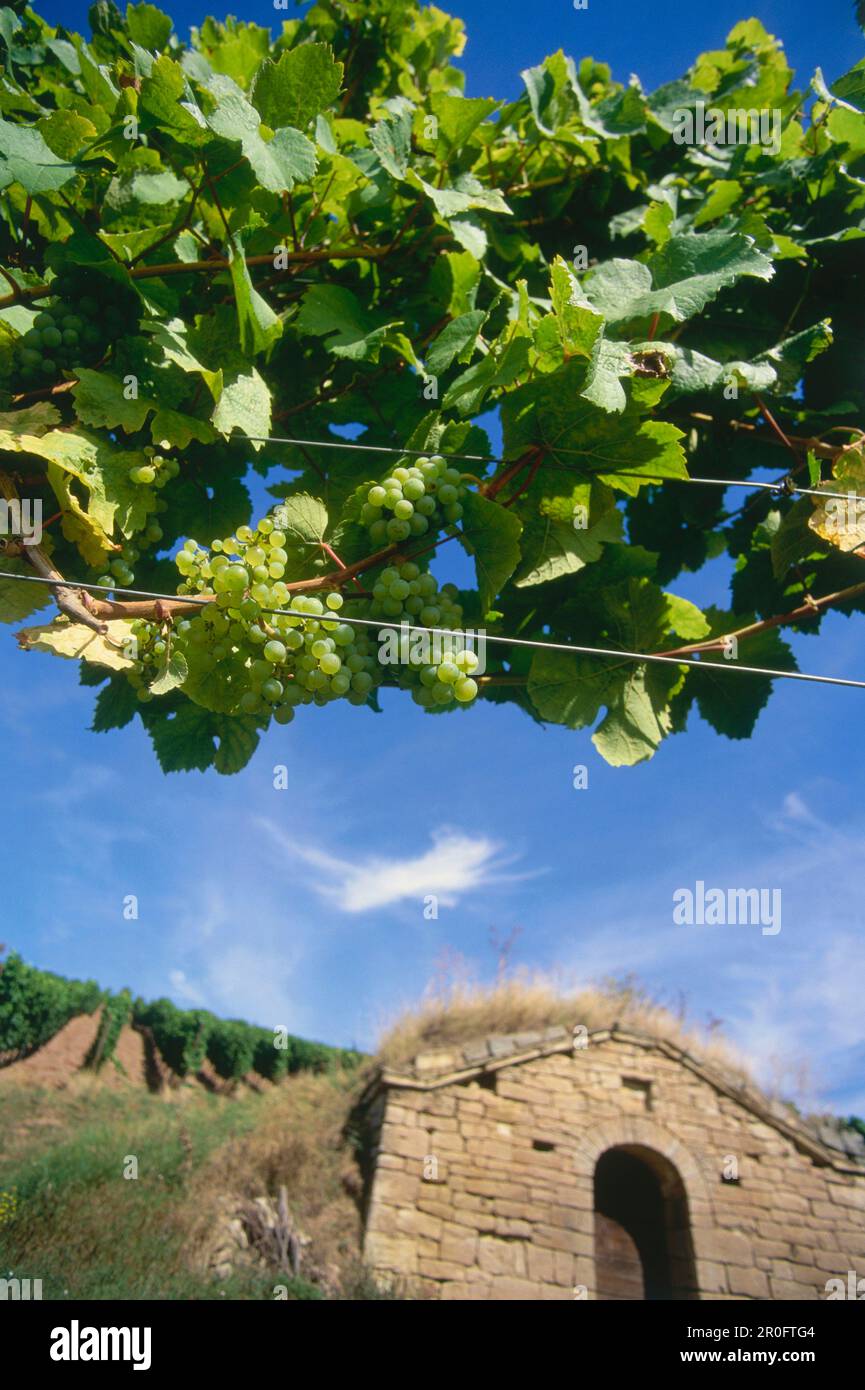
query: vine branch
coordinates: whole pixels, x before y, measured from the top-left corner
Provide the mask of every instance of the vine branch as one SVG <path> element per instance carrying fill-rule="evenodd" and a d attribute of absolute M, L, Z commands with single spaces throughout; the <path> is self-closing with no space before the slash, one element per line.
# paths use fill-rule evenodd
<path fill-rule="evenodd" d="M 667 656 L 682 656 L 723 650 L 731 639 L 743 640 L 781 626 L 785 626 L 811 618 L 831 607 L 850 600 L 865 592 L 865 582 L 861 582 L 818 599 L 809 598 L 807 602 L 788 612 L 746 626 L 733 632 L 702 642 L 694 643 L 658 653 Z"/>
<path fill-rule="evenodd" d="M 347 247 L 343 248 L 288 251 L 281 253 L 284 260 L 290 263 L 310 264 L 352 259 L 377 261 L 389 253 L 391 247 Z M 222 257 L 213 257 L 206 260 L 186 262 L 173 262 L 127 268 L 133 280 L 154 278 L 191 273 L 216 272 L 230 269 L 230 262 Z M 33 301 L 54 294 L 55 290 L 53 283 L 29 288 L 18 287 L 17 293 L 0 297 L 0 309 L 17 303 Z M 251 267 L 273 264 L 273 253 L 245 257 L 246 266 Z"/>

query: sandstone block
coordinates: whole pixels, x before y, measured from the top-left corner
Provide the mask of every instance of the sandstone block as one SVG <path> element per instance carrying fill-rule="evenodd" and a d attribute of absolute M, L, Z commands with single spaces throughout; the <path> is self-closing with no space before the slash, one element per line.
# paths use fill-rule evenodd
<path fill-rule="evenodd" d="M 769 1297 L 769 1281 L 765 1273 L 753 1268 L 741 1269 L 731 1265 L 727 1271 L 730 1292 L 736 1294 L 757 1299 Z"/>
<path fill-rule="evenodd" d="M 456 1236 L 449 1231 L 442 1233 L 440 1244 L 440 1256 L 443 1261 L 466 1266 L 474 1265 L 477 1254 L 478 1237 L 473 1234 L 468 1234 L 464 1231 Z"/>
<path fill-rule="evenodd" d="M 364 1255 L 367 1262 L 376 1270 L 386 1270 L 407 1275 L 412 1275 L 418 1272 L 418 1255 L 415 1243 L 409 1237 L 381 1235 L 373 1231 L 368 1231 L 364 1247 Z"/>
<path fill-rule="evenodd" d="M 399 1210 L 397 1217 L 397 1227 L 400 1232 L 406 1235 L 426 1238 L 433 1241 L 437 1241 L 441 1234 L 442 1223 L 440 1218 L 433 1216 L 414 1207 L 404 1207 Z"/>
<path fill-rule="evenodd" d="M 404 1173 L 384 1170 L 378 1173 L 375 1179 L 373 1192 L 375 1201 L 388 1202 L 397 1205 L 404 1203 L 414 1203 L 421 1191 L 420 1177 Z"/>
<path fill-rule="evenodd" d="M 716 1230 L 712 1230 L 701 1232 L 700 1249 L 703 1257 L 716 1263 L 736 1264 L 745 1268 L 751 1263 L 752 1242 L 744 1236 L 735 1232 Z"/>
<path fill-rule="evenodd" d="M 526 1271 L 526 1252 L 522 1242 L 505 1240 L 489 1235 L 479 1236 L 477 1264 L 482 1271 L 495 1276 L 517 1276 L 524 1275 Z"/>
<path fill-rule="evenodd" d="M 797 1301 L 817 1299 L 820 1295 L 815 1287 L 783 1279 L 770 1276 L 771 1297 L 775 1300 L 793 1300 Z"/>
<path fill-rule="evenodd" d="M 463 1281 L 465 1274 L 465 1266 L 437 1258 L 422 1257 L 418 1261 L 418 1272 L 421 1276 L 438 1281 L 447 1280 Z"/>

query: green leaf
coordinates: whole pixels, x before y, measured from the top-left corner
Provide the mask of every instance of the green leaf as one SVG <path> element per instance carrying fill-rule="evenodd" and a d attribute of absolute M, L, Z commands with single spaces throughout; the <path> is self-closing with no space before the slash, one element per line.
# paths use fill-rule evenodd
<path fill-rule="evenodd" d="M 590 367 L 580 396 L 607 411 L 620 413 L 626 409 L 628 396 L 620 380 L 634 375 L 637 366 L 632 345 L 607 339 L 602 330 L 595 341 Z M 644 348 L 651 348 L 652 344 L 643 344 Z"/>
<path fill-rule="evenodd" d="M 427 351 L 425 365 L 428 372 L 436 376 L 443 374 L 456 360 L 463 361 L 469 360 L 473 352 L 478 336 L 487 316 L 483 310 L 473 310 L 451 321 L 433 341 Z"/>
<path fill-rule="evenodd" d="M 703 233 L 683 233 L 673 237 L 652 256 L 648 264 L 616 259 L 606 262 L 587 274 L 583 285 L 590 301 L 611 323 L 618 324 L 664 315 L 674 322 L 681 322 L 698 314 L 726 287 L 735 284 L 743 275 L 767 280 L 774 274 L 771 260 L 757 249 L 752 238 L 741 234 L 714 231 Z"/>
<path fill-rule="evenodd" d="M 157 704 L 142 708 L 142 718 L 151 737 L 159 764 L 163 772 L 188 771 L 193 770 L 204 771 L 213 765 L 215 753 L 213 725 L 214 716 L 208 711 L 190 702 L 184 702 L 174 711 L 163 712 Z"/>
<path fill-rule="evenodd" d="M 342 86 L 343 64 L 334 60 L 330 45 L 323 43 L 305 43 L 282 54 L 276 64 L 267 57 L 259 67 L 251 93 L 251 99 L 264 122 L 273 129 L 289 125 L 304 131 L 314 118 L 331 107 L 338 97 Z"/>
<path fill-rule="evenodd" d="M 467 173 L 459 176 L 451 188 L 439 188 L 427 183 L 412 170 L 407 170 L 406 180 L 425 194 L 433 203 L 439 215 L 445 219 L 450 219 L 473 209 L 479 209 L 511 215 L 511 210 L 498 190 L 485 188 L 475 176 Z"/>
<path fill-rule="evenodd" d="M 252 448 L 258 453 L 271 433 L 271 395 L 265 381 L 253 366 L 248 372 L 241 372 L 225 383 L 212 415 L 212 422 L 217 429 L 228 438 L 235 430 L 252 439 Z"/>
<path fill-rule="evenodd" d="M 779 392 L 792 392 L 800 380 L 806 366 L 819 355 L 827 351 L 834 341 L 830 320 L 822 320 L 787 339 L 758 357 L 756 363 L 765 362 L 775 369 Z"/>
<path fill-rule="evenodd" d="M 676 345 L 667 345 L 675 354 L 673 365 L 672 381 L 676 389 L 685 394 L 718 390 L 731 383 L 742 384 L 752 392 L 774 388 L 779 378 L 774 366 L 767 360 L 750 363 L 739 361 L 720 363 L 694 350 Z"/>
<path fill-rule="evenodd" d="M 444 93 L 437 93 L 432 96 L 430 103 L 431 110 L 438 123 L 437 153 L 439 157 L 446 160 L 463 148 L 478 127 L 501 104 L 492 98 L 470 98 Z"/>
<path fill-rule="evenodd" d="M 773 534 L 770 548 L 773 574 L 776 580 L 781 581 L 785 578 L 791 566 L 798 563 L 814 553 L 816 548 L 815 534 L 808 524 L 815 512 L 810 499 L 802 498 L 793 504 Z"/>
<path fill-rule="evenodd" d="M 504 400 L 502 411 L 507 457 L 517 457 L 528 445 L 541 441 L 546 445 L 546 456 L 554 466 L 584 479 L 596 477 L 630 496 L 636 496 L 645 481 L 687 477 L 685 456 L 681 445 L 682 431 L 664 420 L 640 420 L 640 406 L 632 400 L 625 411 L 614 415 L 579 397 L 579 391 L 586 378 L 584 365 L 573 362 L 560 371 L 520 389 Z"/>
<path fill-rule="evenodd" d="M 173 26 L 171 19 L 155 6 L 144 0 L 140 3 L 128 5 L 126 12 L 126 25 L 129 33 L 134 42 L 149 50 L 162 50 L 167 43 Z"/>
<path fill-rule="evenodd" d="M 89 563 L 96 565 L 103 561 L 115 524 L 127 539 L 145 527 L 154 499 L 149 490 L 132 483 L 130 469 L 148 462 L 144 453 L 117 449 L 111 442 L 83 431 L 52 430 L 40 436 L 0 432 L 0 449 L 34 455 L 49 462 L 48 479 L 64 510 L 62 525 L 64 535 L 83 547 L 82 552 Z M 71 487 L 71 479 L 77 480 L 87 492 L 86 509 Z"/>
<path fill-rule="evenodd" d="M 58 408 L 48 402 L 42 401 L 11 412 L 0 412 L 0 432 L 7 431 L 13 434 L 39 436 L 44 435 L 60 423 L 61 417 Z"/>
<path fill-rule="evenodd" d="M 676 673 L 676 668 L 638 667 L 622 682 L 614 700 L 609 703 L 607 714 L 591 739 L 600 754 L 612 766 L 633 766 L 652 757 L 663 740 L 672 730 L 670 700 L 685 677 Z"/>
<path fill-rule="evenodd" d="M 538 650 L 533 654 L 527 692 L 543 720 L 576 729 L 587 727 L 594 722 L 605 703 L 614 696 L 617 678 L 597 660 L 575 652 L 573 656 L 563 652 Z"/>
<path fill-rule="evenodd" d="M 61 110 L 39 120 L 37 128 L 43 136 L 52 152 L 61 159 L 71 161 L 96 139 L 98 132 L 92 122 L 85 117 L 71 110 Z"/>
<path fill-rule="evenodd" d="M 581 513 L 576 513 L 572 522 L 557 520 L 548 515 L 539 515 L 526 522 L 522 542 L 522 550 L 525 562 L 514 582 L 517 588 L 525 588 L 577 573 L 587 565 L 599 559 L 603 551 L 603 543 L 621 540 L 622 518 L 615 506 L 609 506 L 604 510 L 598 509 L 593 517 L 591 511 L 588 517 L 589 525 L 583 528 L 577 526 L 576 521 L 581 520 Z M 588 499 L 589 488 L 585 492 Z"/>
<path fill-rule="evenodd" d="M 178 178 L 170 171 L 151 172 L 139 170 L 132 170 L 120 174 L 111 181 L 105 197 L 106 206 L 117 212 L 131 212 L 140 208 L 169 206 L 182 200 L 191 193 L 191 185 L 186 181 Z"/>
<path fill-rule="evenodd" d="M 602 330 L 603 318 L 589 306 L 577 278 L 562 257 L 556 257 L 551 268 L 550 296 L 556 316 L 556 324 L 563 349 L 567 355 L 591 359 Z"/>
<path fill-rule="evenodd" d="M 324 284 L 313 286 L 304 296 L 297 319 L 297 326 L 300 332 L 326 338 L 328 351 L 339 357 L 377 362 L 382 344 L 394 322 L 382 323 L 380 317 L 366 310 L 352 291 L 339 285 Z"/>
<path fill-rule="evenodd" d="M 149 413 L 156 408 L 156 403 L 146 398 L 127 397 L 125 384 L 108 373 L 80 367 L 77 372 L 78 382 L 72 390 L 78 416 L 83 424 L 99 428 L 114 429 L 120 427 L 127 433 L 136 432 L 142 428 Z"/>
<path fill-rule="evenodd" d="M 380 120 L 369 132 L 370 143 L 375 151 L 383 168 L 394 178 L 398 180 L 404 179 L 407 171 L 411 148 L 412 120 L 410 112 L 406 110 Z"/>
<path fill-rule="evenodd" d="M 308 494 L 297 494 L 283 500 L 280 504 L 277 513 L 279 527 L 284 531 L 291 544 L 312 547 L 318 552 L 328 526 L 328 511 L 319 499 Z"/>
<path fill-rule="evenodd" d="M 468 553 L 474 556 L 482 612 L 489 609 L 494 599 L 515 570 L 520 560 L 520 547 L 519 540 L 522 530 L 521 522 L 511 511 L 473 491 L 468 491 L 463 500 L 464 515 L 462 524 L 461 537 Z"/>
<path fill-rule="evenodd" d="M 263 187 L 273 192 L 291 191 L 297 182 L 308 182 L 314 177 L 317 161 L 315 147 L 301 131 L 287 126 L 277 130 L 269 141 L 261 135 L 259 114 L 230 77 L 217 75 L 208 82 L 208 90 L 216 105 L 206 120 L 210 129 L 228 141 L 239 143 L 257 178 Z"/>
<path fill-rule="evenodd" d="M 709 195 L 694 217 L 694 226 L 699 227 L 723 217 L 736 205 L 742 194 L 742 184 L 737 180 L 727 180 L 721 179 L 714 182 L 710 187 Z"/>
<path fill-rule="evenodd" d="M 32 127 L 22 126 L 0 119 L 0 189 L 18 182 L 29 196 L 58 190 L 71 181 L 77 173 L 76 165 L 55 154 L 39 131 Z"/>
<path fill-rule="evenodd" d="M 831 87 L 832 93 L 837 97 L 854 105 L 861 111 L 865 111 L 865 59 L 858 63 L 847 73 L 833 83 Z"/>
<path fill-rule="evenodd" d="M 254 288 L 245 259 L 240 235 L 236 234 L 229 248 L 230 269 L 239 321 L 241 348 L 248 356 L 255 356 L 271 347 L 282 336 L 282 322 L 270 306 Z"/>
<path fill-rule="evenodd" d="M 142 79 L 139 97 L 139 111 L 147 118 L 182 142 L 195 146 L 201 145 L 209 138 L 202 113 L 195 104 L 186 78 L 179 64 L 163 54 L 153 65 L 150 74 Z"/>
<path fill-rule="evenodd" d="M 718 732 L 732 739 L 744 739 L 752 734 L 760 713 L 770 698 L 774 681 L 769 677 L 738 675 L 730 669 L 737 661 L 726 659 L 722 653 L 708 653 L 701 656 L 699 668 L 690 668 L 685 697 L 696 702 L 701 716 Z M 769 630 L 741 642 L 736 659 L 744 664 L 774 670 L 797 670 L 795 658 L 777 630 Z M 710 624 L 710 636 L 719 636 L 747 625 L 753 616 L 725 613 L 711 607 L 705 612 Z"/>
<path fill-rule="evenodd" d="M 78 384 L 71 389 L 79 419 L 84 424 L 105 430 L 123 430 L 131 435 L 142 429 L 150 410 L 154 412 L 150 427 L 153 442 L 167 449 L 185 449 L 193 439 L 203 443 L 211 443 L 217 436 L 206 420 L 197 420 L 176 410 L 160 409 L 156 402 L 144 396 L 127 397 L 128 386 L 104 371 L 93 371 L 88 367 L 78 367 Z"/>
<path fill-rule="evenodd" d="M 165 655 L 166 659 L 156 678 L 151 682 L 149 688 L 152 694 L 156 696 L 166 695 L 186 681 L 189 673 L 189 668 L 185 657 L 181 652 L 175 651 Z"/>
<path fill-rule="evenodd" d="M 11 624 L 29 617 L 34 613 L 44 608 L 54 600 L 49 588 L 38 584 L 21 582 L 13 579 L 0 579 L 0 622 Z M 11 573 L 32 576 L 32 567 L 22 559 L 8 557 L 0 552 L 0 567 Z"/>
<path fill-rule="evenodd" d="M 222 775 L 232 775 L 242 770 L 249 762 L 259 743 L 259 733 L 254 720 L 242 717 L 222 718 L 217 716 L 214 720 L 214 735 L 217 741 L 217 747 L 214 759 L 214 768 Z"/>
<path fill-rule="evenodd" d="M 200 374 L 215 401 L 219 400 L 223 387 L 223 376 L 221 370 L 213 371 L 208 369 L 191 350 L 187 341 L 188 333 L 183 321 L 178 319 L 171 320 L 153 325 L 148 325 L 154 343 L 166 360 L 180 367 L 182 371 L 189 373 L 195 372 Z"/>
<path fill-rule="evenodd" d="M 124 676 L 113 677 L 98 693 L 94 708 L 94 714 L 91 730 L 95 732 L 104 732 L 125 727 L 131 722 L 141 706 L 135 689 Z"/>
<path fill-rule="evenodd" d="M 208 17 L 201 26 L 200 35 L 201 46 L 206 54 L 213 71 L 230 76 L 244 87 L 248 85 L 262 60 L 266 58 L 270 48 L 270 29 L 251 23 L 240 21 L 229 15 L 223 23 Z"/>
<path fill-rule="evenodd" d="M 557 652 L 536 652 L 532 661 L 528 690 L 533 703 L 545 720 L 577 729 L 593 724 L 603 706 L 608 710 L 592 740 L 601 756 L 613 766 L 631 766 L 652 757 L 661 742 L 671 731 L 670 700 L 684 678 L 677 667 L 648 669 L 643 665 L 629 664 L 629 668 L 603 666 L 600 659 Z"/>
<path fill-rule="evenodd" d="M 193 439 L 204 444 L 212 443 L 216 437 L 214 429 L 206 422 L 171 409 L 158 409 L 150 421 L 151 437 L 157 447 L 186 449 Z"/>

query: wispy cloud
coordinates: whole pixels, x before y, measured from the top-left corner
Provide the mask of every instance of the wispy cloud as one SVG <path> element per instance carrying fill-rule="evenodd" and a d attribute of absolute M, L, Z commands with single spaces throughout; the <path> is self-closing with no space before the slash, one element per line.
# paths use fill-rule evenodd
<path fill-rule="evenodd" d="M 196 1007 L 204 1007 L 205 999 L 201 991 L 188 980 L 184 971 L 172 968 L 169 972 L 169 979 L 174 997 L 183 1003 Z"/>
<path fill-rule="evenodd" d="M 373 854 L 349 861 L 290 838 L 271 821 L 262 818 L 261 823 L 281 849 L 319 872 L 309 884 L 317 893 L 346 913 L 361 913 L 435 895 L 443 906 L 452 907 L 465 895 L 494 883 L 511 882 L 533 876 L 529 873 L 513 875 L 503 873 L 504 866 L 513 860 L 502 858 L 502 846 L 484 836 L 472 835 L 457 830 L 439 829 L 432 833 L 432 846 L 421 855 L 401 859 L 390 853 L 385 857 Z"/>

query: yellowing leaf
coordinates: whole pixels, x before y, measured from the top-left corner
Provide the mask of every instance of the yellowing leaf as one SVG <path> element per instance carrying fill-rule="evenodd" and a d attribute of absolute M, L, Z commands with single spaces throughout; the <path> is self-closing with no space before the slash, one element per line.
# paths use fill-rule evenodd
<path fill-rule="evenodd" d="M 865 545 L 865 447 L 860 446 L 842 456 L 836 465 L 834 477 L 826 489 L 836 493 L 845 492 L 845 497 L 830 497 L 815 503 L 815 509 L 808 523 L 810 529 L 823 539 L 843 552 L 848 553 Z"/>
<path fill-rule="evenodd" d="M 133 667 L 134 662 L 131 656 L 126 655 L 127 645 L 131 637 L 131 623 L 122 619 L 111 620 L 106 624 L 108 631 L 104 636 L 79 623 L 60 617 L 50 624 L 23 630 L 16 635 L 22 649 L 44 651 L 69 659 L 83 660 L 120 671 Z"/>

